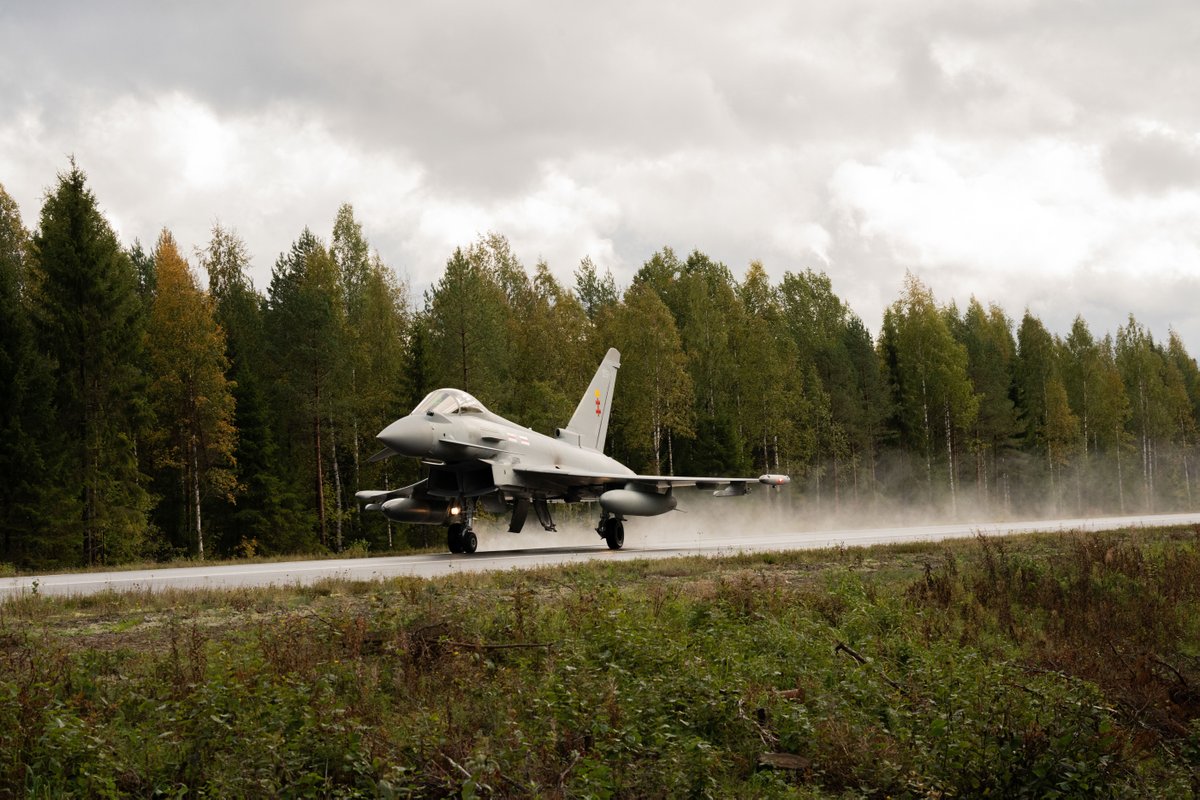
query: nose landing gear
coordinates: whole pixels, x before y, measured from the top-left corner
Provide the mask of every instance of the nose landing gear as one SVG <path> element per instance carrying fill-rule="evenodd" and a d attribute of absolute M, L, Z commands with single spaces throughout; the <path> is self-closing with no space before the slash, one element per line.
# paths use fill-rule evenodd
<path fill-rule="evenodd" d="M 448 527 L 447 538 L 448 549 L 453 553 L 463 553 L 470 554 L 476 552 L 478 544 L 477 536 L 473 530 L 464 523 L 453 523 Z"/>
<path fill-rule="evenodd" d="M 476 552 L 478 544 L 477 534 L 470 528 L 475 508 L 473 498 L 461 504 L 461 520 L 450 524 L 447 531 L 447 546 L 451 553 L 461 553 L 472 554 Z"/>

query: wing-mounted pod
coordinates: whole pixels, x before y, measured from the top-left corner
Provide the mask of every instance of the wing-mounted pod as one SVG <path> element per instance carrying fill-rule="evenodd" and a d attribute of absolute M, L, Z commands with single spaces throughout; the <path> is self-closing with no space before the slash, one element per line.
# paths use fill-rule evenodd
<path fill-rule="evenodd" d="M 633 484 L 627 484 L 626 488 L 607 491 L 600 495 L 599 502 L 602 508 L 607 512 L 621 516 L 654 516 L 669 512 L 677 507 L 677 500 L 669 489 L 664 495 L 651 491 L 641 491 Z"/>

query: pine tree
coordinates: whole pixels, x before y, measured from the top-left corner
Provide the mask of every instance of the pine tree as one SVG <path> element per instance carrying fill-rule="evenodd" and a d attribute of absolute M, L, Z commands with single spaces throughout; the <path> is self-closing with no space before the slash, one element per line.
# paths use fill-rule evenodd
<path fill-rule="evenodd" d="M 56 427 L 51 404 L 53 381 L 49 363 L 37 350 L 30 304 L 39 284 L 30 251 L 31 239 L 22 223 L 17 205 L 0 184 L 0 562 L 11 562 L 23 566 L 50 566 L 60 562 L 74 563 L 76 555 L 63 535 L 68 529 L 71 512 L 78 513 L 78 506 L 64 489 L 60 462 L 50 445 Z"/>
<path fill-rule="evenodd" d="M 1014 452 L 1023 429 L 1013 397 L 1013 368 L 1016 350 L 1011 321 L 998 306 L 992 305 L 985 311 L 981 303 L 972 296 L 956 336 L 966 348 L 969 378 L 980 399 L 979 413 L 971 431 L 971 447 L 976 459 L 976 483 L 980 497 L 985 503 L 995 502 L 996 496 L 1007 497 L 1008 468 L 1009 455 Z"/>
<path fill-rule="evenodd" d="M 682 277 L 684 266 L 671 247 L 663 247 L 649 258 L 634 276 L 632 283 L 636 285 L 646 284 L 670 308 L 672 291 L 678 281 Z"/>
<path fill-rule="evenodd" d="M 413 409 L 425 396 L 439 386 L 435 381 L 435 369 L 432 364 L 430 320 L 429 314 L 421 311 L 413 311 L 407 347 L 405 353 L 405 359 L 408 393 L 403 407 Z"/>
<path fill-rule="evenodd" d="M 1085 457 L 1096 448 L 1096 443 L 1099 433 L 1096 429 L 1093 410 L 1102 390 L 1102 358 L 1100 348 L 1082 317 L 1077 316 L 1064 343 L 1063 375 L 1069 401 L 1080 422 L 1081 450 Z"/>
<path fill-rule="evenodd" d="M 1098 344 L 1099 361 L 1097 391 L 1094 401 L 1089 403 L 1089 427 L 1095 431 L 1095 452 L 1109 455 L 1115 467 L 1115 485 L 1118 503 L 1117 507 L 1121 513 L 1126 513 L 1125 473 L 1128 468 L 1125 463 L 1126 453 L 1132 449 L 1133 437 L 1128 430 L 1128 423 L 1132 416 L 1132 405 L 1117 361 L 1115 344 L 1111 335 L 1106 335 Z"/>
<path fill-rule="evenodd" d="M 1105 391 L 1105 356 L 1101 343 L 1097 342 L 1082 317 L 1078 315 L 1073 322 L 1071 330 L 1063 344 L 1061 355 L 1063 380 L 1069 403 L 1079 422 L 1080 441 L 1078 449 L 1079 463 L 1076 474 L 1078 504 L 1082 514 L 1094 501 L 1091 495 L 1097 494 L 1093 487 L 1098 485 L 1093 473 L 1105 466 L 1099 462 L 1101 439 L 1107 439 L 1110 426 L 1101 419 L 1106 402 Z"/>
<path fill-rule="evenodd" d="M 1189 400 L 1193 419 L 1200 422 L 1200 369 L 1195 358 L 1190 356 L 1178 332 L 1173 329 L 1169 331 L 1167 354 L 1168 359 L 1179 369 L 1185 391 Z"/>
<path fill-rule="evenodd" d="M 606 270 L 604 276 L 600 276 L 594 263 L 590 257 L 586 257 L 581 260 L 579 268 L 575 272 L 575 293 L 589 319 L 594 320 L 604 309 L 614 307 L 620 300 L 615 281 L 610 271 Z"/>
<path fill-rule="evenodd" d="M 1140 446 L 1143 483 L 1143 499 L 1147 511 L 1153 512 L 1155 507 L 1158 463 L 1158 449 L 1163 439 L 1169 437 L 1171 421 L 1167 406 L 1167 394 L 1163 376 L 1164 358 L 1158 351 L 1148 330 L 1138 322 L 1131 313 L 1127 325 L 1118 328 L 1116 340 L 1116 360 L 1131 403 L 1131 426 Z"/>
<path fill-rule="evenodd" d="M 1175 422 L 1175 428 L 1181 463 L 1185 499 L 1189 509 L 1194 508 L 1196 495 L 1193 485 L 1197 480 L 1195 463 L 1197 446 L 1200 440 L 1200 370 L 1195 359 L 1190 356 L 1179 334 L 1170 330 L 1166 355 L 1171 376 L 1169 383 L 1171 398 L 1171 407 Z"/>
<path fill-rule="evenodd" d="M 810 431 L 804 424 L 811 416 L 798 362 L 796 348 L 781 322 L 782 314 L 777 291 L 773 288 L 761 263 L 753 261 L 739 289 L 739 298 L 745 312 L 731 333 L 734 351 L 737 355 L 734 380 L 730 382 L 738 419 L 742 422 L 745 440 L 750 447 L 753 463 L 763 472 L 794 472 L 811 453 Z"/>
<path fill-rule="evenodd" d="M 558 425 L 568 420 L 579 397 L 587 387 L 594 370 L 593 361 L 598 362 L 599 358 L 594 358 L 594 323 L 579 299 L 556 280 L 545 262 L 538 262 L 533 282 L 535 291 L 546 305 L 547 315 L 543 334 L 539 343 L 542 351 L 546 355 L 549 368 L 546 377 L 550 384 L 559 388 L 561 396 L 566 402 L 564 409 L 567 415 Z M 612 305 L 605 304 L 596 311 L 601 314 Z"/>
<path fill-rule="evenodd" d="M 878 365 L 867 329 L 834 292 L 828 275 L 807 270 L 802 273 L 786 273 L 779 289 L 784 323 L 798 350 L 800 363 L 811 373 L 807 389 L 814 402 L 810 412 L 816 449 L 813 473 L 820 503 L 826 474 L 831 472 L 835 506 L 839 503 L 842 479 L 848 472 L 856 491 L 859 481 L 859 465 L 865 463 L 869 475 L 873 473 L 882 409 Z"/>
<path fill-rule="evenodd" d="M 846 319 L 841 338 L 841 347 L 850 372 L 847 384 L 852 390 L 845 393 L 846 405 L 842 415 L 854 468 L 855 494 L 859 495 L 860 473 L 869 481 L 873 500 L 877 491 L 876 461 L 882 438 L 887 406 L 886 389 L 880 367 L 880 362 L 870 333 L 857 315 L 850 313 Z"/>
<path fill-rule="evenodd" d="M 280 256 L 273 271 L 266 316 L 267 339 L 276 371 L 276 399 L 287 420 L 287 439 L 292 446 L 289 454 L 299 473 L 311 480 L 320 545 L 337 548 L 343 543 L 330 537 L 330 492 L 326 485 L 327 477 L 337 478 L 336 466 L 331 476 L 326 476 L 326 463 L 336 464 L 336 431 L 329 422 L 342 406 L 342 394 L 347 386 L 345 348 L 346 332 L 344 306 L 337 266 L 319 240 L 306 228 L 288 254 Z M 334 516 L 335 531 L 340 531 L 340 517 Z M 333 488 L 334 498 L 340 495 L 336 484 Z"/>
<path fill-rule="evenodd" d="M 101 213 L 83 172 L 73 163 L 44 202 L 34 247 L 42 278 L 38 298 L 38 339 L 53 361 L 57 379 L 55 397 L 67 485 L 78 488 L 81 513 L 74 530 L 82 563 L 117 562 L 141 553 L 146 547 L 148 498 L 138 466 L 135 445 L 146 422 L 144 404 L 144 376 L 141 369 L 144 317 L 136 271 Z"/>
<path fill-rule="evenodd" d="M 199 255 L 200 266 L 208 272 L 210 293 L 216 303 L 216 320 L 224 332 L 235 410 L 235 425 L 238 435 L 234 459 L 240 492 L 235 503 L 218 504 L 212 515 L 219 550 L 227 555 L 310 551 L 314 544 L 311 532 L 314 523 L 299 497 L 294 476 L 278 445 L 277 425 L 281 414 L 273 411 L 265 388 L 272 381 L 263 320 L 263 301 L 249 279 L 250 258 L 246 246 L 236 232 L 215 223 L 208 246 Z"/>
<path fill-rule="evenodd" d="M 404 286 L 396 280 L 392 272 L 376 257 L 371 262 L 362 297 L 362 304 L 355 330 L 356 341 L 361 353 L 353 403 L 363 450 L 368 456 L 376 450 L 375 434 L 394 419 L 408 412 L 416 403 L 409 401 L 413 390 L 408 358 L 412 325 Z M 417 478 L 417 467 L 410 459 L 394 459 L 370 464 L 360 461 L 355 472 L 355 480 L 363 487 L 392 486 L 411 482 Z M 357 530 L 360 536 L 367 536 L 365 522 L 375 531 L 374 541 L 392 548 L 393 544 L 389 537 L 391 526 L 376 515 L 359 515 Z"/>
<path fill-rule="evenodd" d="M 580 396 L 590 380 L 596 362 L 590 347 L 591 323 L 579 301 L 559 284 L 545 262 L 538 262 L 530 287 L 529 299 L 522 310 L 513 309 L 510 328 L 519 331 L 518 346 L 514 351 L 515 363 L 533 365 L 531 370 L 514 390 L 513 399 L 519 399 L 522 423 L 546 433 L 566 424 Z"/>
<path fill-rule="evenodd" d="M 154 256 L 145 252 L 140 240 L 135 240 L 127 252 L 137 275 L 139 295 L 145 305 L 150 303 L 156 288 L 157 278 Z"/>
<path fill-rule="evenodd" d="M 1078 418 L 1070 409 L 1065 387 L 1060 377 L 1056 374 L 1047 382 L 1045 395 L 1046 403 L 1045 419 L 1042 431 L 1042 435 L 1047 451 L 1051 491 L 1056 508 L 1058 504 L 1057 486 L 1061 483 L 1059 476 L 1062 469 L 1068 465 L 1074 452 L 1078 447 L 1080 424 Z"/>
<path fill-rule="evenodd" d="M 1054 339 L 1039 319 L 1026 310 L 1018 330 L 1017 341 L 1018 350 L 1014 370 L 1014 379 L 1018 402 L 1026 423 L 1026 440 L 1029 450 L 1044 449 L 1048 398 L 1047 387 L 1050 380 L 1059 374 Z"/>
<path fill-rule="evenodd" d="M 1169 353 L 1164 353 L 1163 377 L 1165 414 L 1167 422 L 1169 444 L 1168 463 L 1178 467 L 1171 494 L 1184 503 L 1189 510 L 1192 506 L 1192 479 L 1191 452 L 1196 440 L 1196 423 L 1183 371 Z"/>
<path fill-rule="evenodd" d="M 680 469 L 687 474 L 745 474 L 751 467 L 744 429 L 736 412 L 736 393 L 730 390 L 724 377 L 734 373 L 738 359 L 734 330 L 744 322 L 745 312 L 736 291 L 736 283 L 728 267 L 699 251 L 693 251 L 685 262 L 683 272 L 669 296 L 668 302 L 677 319 L 695 394 L 694 402 L 695 432 L 693 436 L 680 442 L 676 456 Z"/>
<path fill-rule="evenodd" d="M 507 311 L 507 299 L 495 275 L 478 254 L 455 249 L 439 282 L 427 293 L 425 298 L 428 341 L 431 386 L 453 386 L 476 395 L 483 403 L 504 414 L 508 369 L 505 319 Z"/>

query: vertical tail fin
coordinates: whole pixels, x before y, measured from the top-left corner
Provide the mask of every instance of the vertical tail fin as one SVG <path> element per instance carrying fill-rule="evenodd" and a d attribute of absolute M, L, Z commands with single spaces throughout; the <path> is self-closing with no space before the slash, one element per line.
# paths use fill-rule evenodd
<path fill-rule="evenodd" d="M 579 436 L 579 442 L 581 447 L 603 453 L 610 415 L 612 394 L 615 386 L 616 374 L 620 364 L 620 353 L 614 348 L 610 348 L 598 368 L 584 395 L 581 399 L 568 425 L 568 430 Z"/>

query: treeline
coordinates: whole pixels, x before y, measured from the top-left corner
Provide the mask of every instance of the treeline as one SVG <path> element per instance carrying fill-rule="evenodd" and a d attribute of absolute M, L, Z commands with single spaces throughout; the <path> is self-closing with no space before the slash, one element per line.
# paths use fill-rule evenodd
<path fill-rule="evenodd" d="M 399 526 L 358 511 L 353 492 L 413 481 L 418 466 L 399 458 L 370 464 L 377 432 L 435 388 L 452 385 L 472 392 L 493 410 L 546 433 L 566 421 L 605 349 L 620 348 L 623 357 L 608 451 L 639 471 L 680 474 L 791 473 L 799 509 L 838 512 L 919 507 L 947 514 L 1096 513 L 1195 508 L 1200 370 L 1174 331 L 1162 345 L 1133 317 L 1113 335 L 1096 336 L 1081 317 L 1063 339 L 1026 312 L 1018 324 L 996 305 L 945 306 L 912 275 L 884 318 L 877 341 L 818 271 L 789 272 L 775 285 L 756 261 L 741 278 L 697 250 L 683 259 L 667 247 L 649 257 L 626 290 L 585 257 L 565 288 L 544 262 L 527 271 L 501 236 L 490 235 L 452 253 L 440 278 L 417 303 L 370 246 L 349 204 L 340 207 L 327 241 L 306 229 L 276 260 L 265 295 L 252 284 L 248 249 L 233 230 L 215 224 L 209 243 L 188 258 L 166 229 L 151 249 L 120 244 L 74 163 L 47 194 L 35 232 L 25 229 L 14 201 L 0 190 L 0 561 L 32 567 L 178 557 L 399 548 L 438 539 L 428 528 Z"/>

